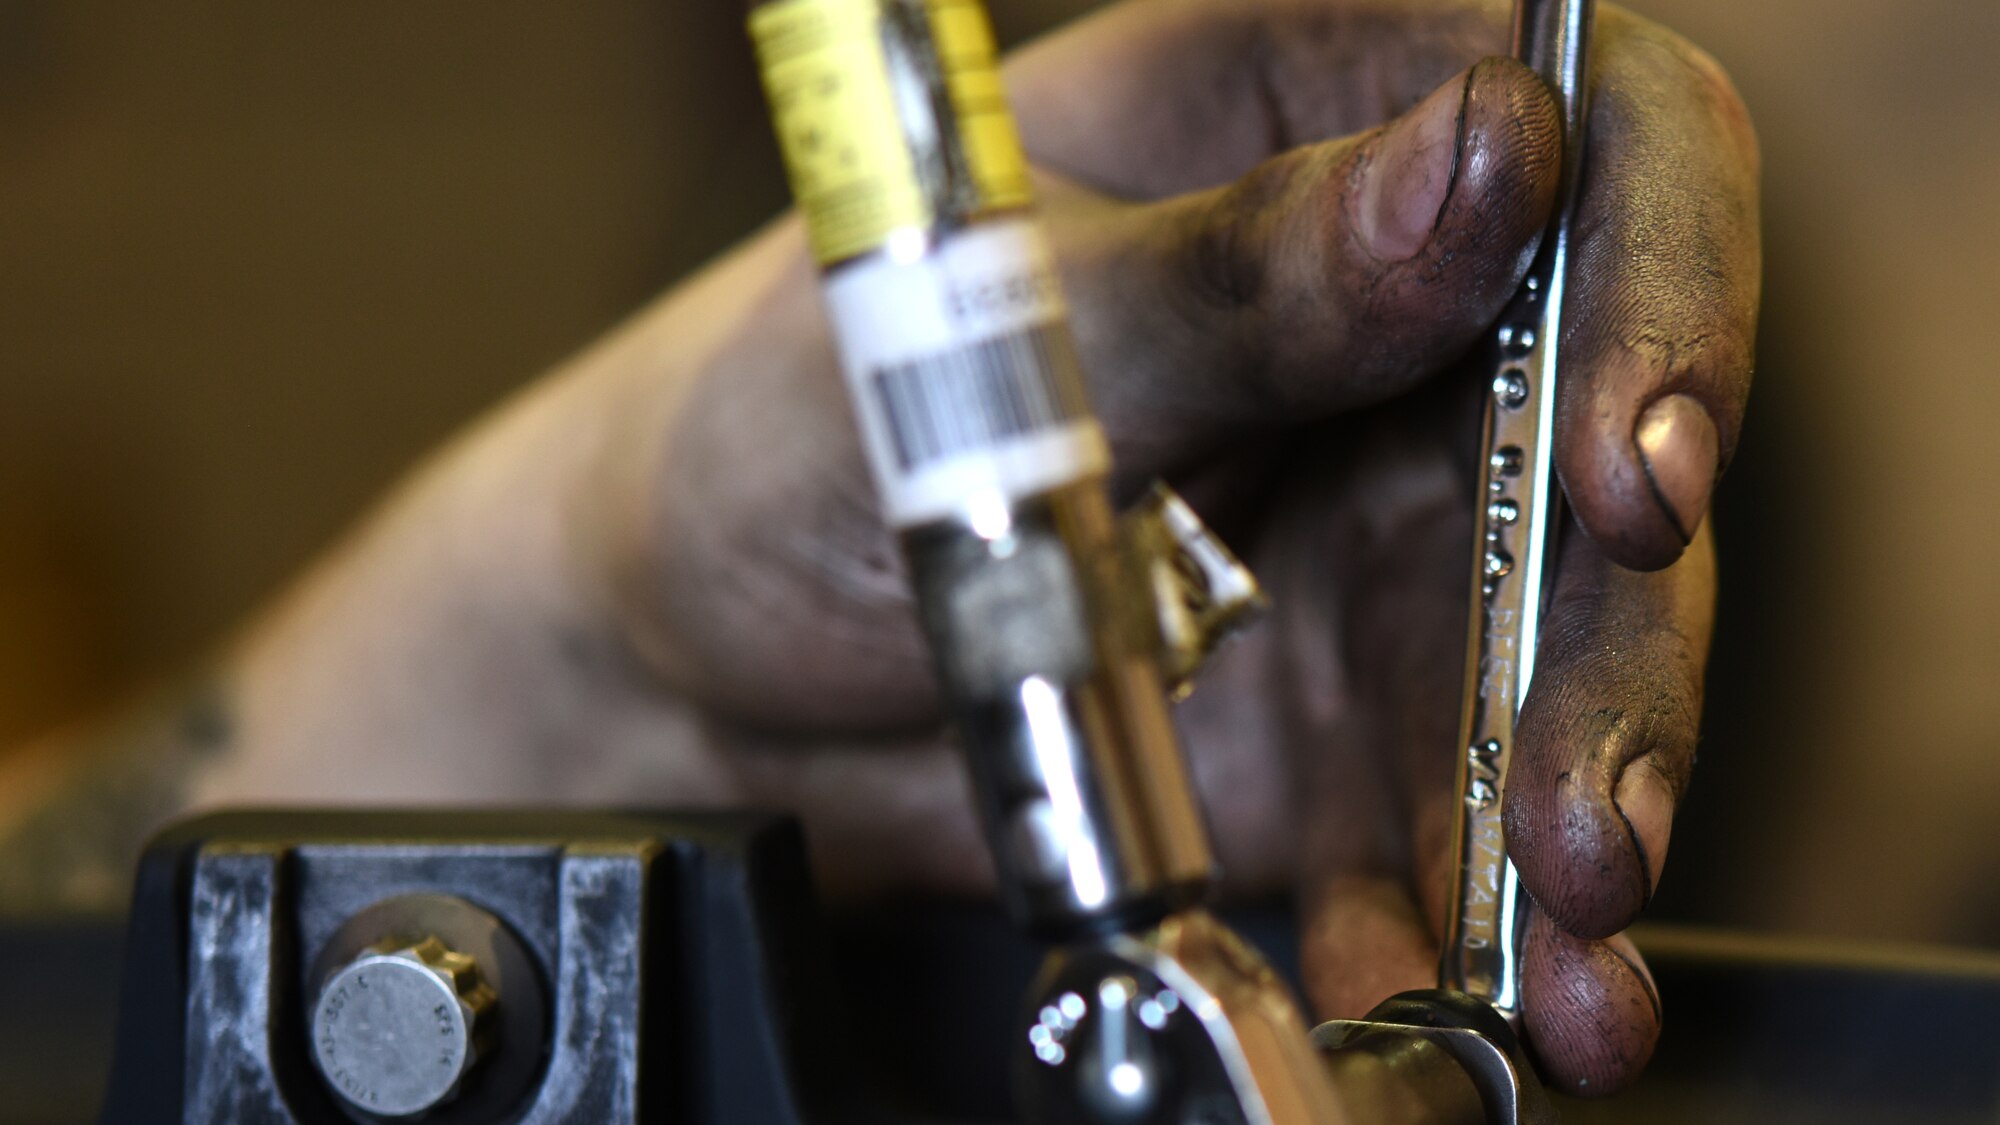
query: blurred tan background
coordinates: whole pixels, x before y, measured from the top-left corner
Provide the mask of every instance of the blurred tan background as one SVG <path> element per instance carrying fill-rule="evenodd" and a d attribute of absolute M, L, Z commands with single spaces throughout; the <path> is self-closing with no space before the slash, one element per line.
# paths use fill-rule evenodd
<path fill-rule="evenodd" d="M 16 0 L 0 5 L 0 745 L 198 659 L 439 438 L 775 212 L 785 196 L 734 5 L 640 0 L 354 2 L 323 8 L 218 0 L 155 7 L 98 0 Z M 1988 0 L 1641 0 L 1636 7 L 1701 41 L 1733 71 L 1759 123 L 1766 153 L 1767 316 L 1747 442 L 1718 502 L 1726 586 L 1703 761 L 1657 906 L 1666 917 L 1850 935 L 2000 945 L 2000 630 L 2000 530 L 1991 489 L 2000 472 L 2000 374 L 1988 357 L 2000 283 L 2000 5 Z M 992 0 L 1003 39 L 1013 43 L 1086 6 L 1078 0 Z"/>

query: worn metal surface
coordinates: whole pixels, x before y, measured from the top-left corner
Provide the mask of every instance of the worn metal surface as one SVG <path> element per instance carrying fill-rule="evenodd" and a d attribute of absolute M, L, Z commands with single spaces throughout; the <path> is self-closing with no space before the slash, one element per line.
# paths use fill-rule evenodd
<path fill-rule="evenodd" d="M 116 1063 L 101 1122 L 154 1125 L 163 1120 L 312 1124 L 383 1119 L 349 1105 L 314 1066 L 310 1014 L 354 959 L 402 950 L 431 938 L 478 965 L 484 984 L 470 983 L 469 968 L 441 949 L 427 961 L 468 970 L 457 983 L 494 994 L 470 1038 L 480 1058 L 451 1099 L 422 1114 L 426 1125 L 624 1125 L 701 1119 L 800 1124 L 812 1105 L 833 1105 L 845 1095 L 815 1018 L 828 1007 L 810 1000 L 816 949 L 805 937 L 812 898 L 796 823 L 758 814 L 523 813 L 239 813 L 200 818 L 164 832 L 141 863 L 128 942 Z M 346 1026 L 344 1050 L 369 1048 Z"/>
<path fill-rule="evenodd" d="M 536 948 L 551 952 L 552 1024 L 546 1045 L 509 1043 L 516 1064 L 544 1069 L 525 1107 L 447 1104 L 427 1118 L 438 1122 L 507 1120 L 529 1125 L 638 1122 L 641 1001 L 647 970 L 643 949 L 647 870 L 657 847 L 650 841 L 536 848 L 387 844 L 372 858 L 367 845 L 349 843 L 315 856 L 311 847 L 300 849 L 300 869 L 314 874 L 294 889 L 284 845 L 210 844 L 196 860 L 191 899 L 185 1122 L 310 1121 L 330 1097 L 287 1048 L 300 1037 L 300 992 L 287 986 L 318 951 L 291 947 L 307 931 L 294 918 L 323 925 L 356 903 L 415 890 L 473 896 L 505 916 L 515 894 L 528 907 L 516 924 Z M 553 909 L 537 925 L 531 908 L 539 902 Z M 296 912 L 283 904 L 295 890 L 300 899 Z"/>
<path fill-rule="evenodd" d="M 280 1090 L 281 1061 L 271 1050 L 277 1034 L 275 1002 L 286 978 L 279 917 L 283 848 L 250 844 L 217 846 L 198 858 L 189 908 L 189 962 L 185 1046 L 185 1103 L 179 1117 L 186 1122 L 288 1123 L 296 1120 Z"/>
<path fill-rule="evenodd" d="M 561 951 L 553 972 L 554 1015 L 548 1071 L 528 1111 L 522 1116 L 523 1125 L 594 1122 L 623 1123 L 639 1121 L 642 998 L 646 971 L 643 945 L 645 912 L 644 883 L 650 847 L 636 850 L 608 844 L 570 849 L 561 866 L 557 940 Z"/>

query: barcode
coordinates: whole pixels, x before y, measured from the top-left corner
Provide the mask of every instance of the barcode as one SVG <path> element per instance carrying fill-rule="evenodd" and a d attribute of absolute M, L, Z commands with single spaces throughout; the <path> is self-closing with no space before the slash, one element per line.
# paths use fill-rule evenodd
<path fill-rule="evenodd" d="M 875 369 L 871 381 L 893 442 L 899 467 L 907 471 L 946 457 L 975 451 L 1046 428 L 1062 426 L 1089 417 L 1071 340 L 1060 324 L 1047 324 L 983 340 L 941 354 Z"/>

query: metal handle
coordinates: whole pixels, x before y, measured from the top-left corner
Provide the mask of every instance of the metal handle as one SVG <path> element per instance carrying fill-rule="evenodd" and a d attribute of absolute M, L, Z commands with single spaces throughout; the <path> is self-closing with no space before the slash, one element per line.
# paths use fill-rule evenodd
<path fill-rule="evenodd" d="M 1564 162 L 1555 216 L 1526 278 L 1493 332 L 1477 501 L 1471 620 L 1463 701 L 1454 842 L 1458 875 L 1451 892 L 1439 983 L 1488 1001 L 1512 1024 L 1519 1018 L 1521 941 L 1525 931 L 1527 898 L 1505 849 L 1502 819 L 1504 793 L 1519 708 L 1525 700 L 1537 653 L 1538 631 L 1560 513 L 1552 459 L 1562 313 L 1586 117 L 1588 43 L 1594 0 L 1517 0 L 1513 52 L 1547 81 L 1559 101 L 1565 128 Z"/>

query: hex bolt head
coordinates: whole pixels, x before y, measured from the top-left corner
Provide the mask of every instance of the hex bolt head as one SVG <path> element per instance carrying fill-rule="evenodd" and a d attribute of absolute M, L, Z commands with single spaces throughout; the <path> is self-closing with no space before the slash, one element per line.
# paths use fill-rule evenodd
<path fill-rule="evenodd" d="M 331 974 L 312 1009 L 310 1029 L 313 1059 L 332 1088 L 354 1108 L 382 1117 L 412 1117 L 448 1103 L 480 1056 L 487 1014 L 498 1000 L 471 957 L 450 950 L 434 936 L 416 942 L 388 941 L 373 946 Z"/>

